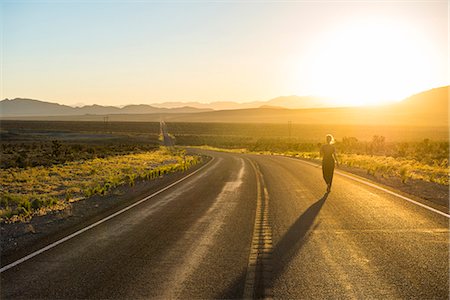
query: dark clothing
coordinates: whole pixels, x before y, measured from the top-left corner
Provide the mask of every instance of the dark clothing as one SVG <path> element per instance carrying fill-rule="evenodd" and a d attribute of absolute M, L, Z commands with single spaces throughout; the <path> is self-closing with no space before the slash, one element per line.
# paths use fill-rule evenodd
<path fill-rule="evenodd" d="M 322 167 L 323 177 L 326 183 L 331 186 L 333 178 L 333 176 L 335 165 L 335 161 L 333 155 L 335 153 L 335 149 L 333 145 L 327 144 L 323 145 L 322 144 L 321 150 L 320 150 L 323 157 L 322 163 Z"/>

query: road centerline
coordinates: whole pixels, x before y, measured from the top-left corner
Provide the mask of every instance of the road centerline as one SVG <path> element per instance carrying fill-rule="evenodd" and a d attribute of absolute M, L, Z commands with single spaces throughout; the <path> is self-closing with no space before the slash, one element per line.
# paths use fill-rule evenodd
<path fill-rule="evenodd" d="M 257 199 L 253 234 L 250 252 L 249 256 L 243 296 L 244 299 L 269 299 L 273 297 L 273 293 L 271 285 L 272 257 L 273 246 L 272 239 L 272 232 L 269 214 L 269 196 L 268 191 L 265 185 L 263 176 L 258 165 L 248 159 L 255 172 L 257 187 Z"/>

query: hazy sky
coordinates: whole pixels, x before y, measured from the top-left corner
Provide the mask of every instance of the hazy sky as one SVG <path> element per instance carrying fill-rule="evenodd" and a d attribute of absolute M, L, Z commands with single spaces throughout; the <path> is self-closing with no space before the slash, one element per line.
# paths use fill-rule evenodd
<path fill-rule="evenodd" d="M 338 104 L 374 103 L 378 100 L 400 99 L 413 93 L 448 84 L 448 1 L 420 1 L 174 1 L 170 2 L 138 1 L 3 1 L 1 5 L 2 44 L 2 85 L 1 98 L 25 97 L 72 105 L 77 103 L 121 105 L 132 103 L 150 103 L 168 101 L 245 101 L 264 100 L 283 95 L 319 95 L 335 97 Z"/>

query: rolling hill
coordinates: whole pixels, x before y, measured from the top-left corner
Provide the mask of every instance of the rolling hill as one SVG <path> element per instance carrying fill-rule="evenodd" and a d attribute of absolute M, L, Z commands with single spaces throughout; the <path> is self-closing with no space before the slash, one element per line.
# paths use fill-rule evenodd
<path fill-rule="evenodd" d="M 199 112 L 192 108 L 181 108 L 189 111 L 176 111 L 175 109 L 149 108 L 150 112 L 145 111 L 146 106 L 130 106 L 122 108 L 114 108 L 110 107 L 106 109 L 113 109 L 114 113 L 94 114 L 73 114 L 68 113 L 63 116 L 58 116 L 10 117 L 2 111 L 2 119 L 56 120 L 69 120 L 102 121 L 104 115 L 109 115 L 109 121 L 158 121 L 163 118 L 166 122 L 211 122 L 234 123 L 285 123 L 289 121 L 299 124 L 333 124 L 400 125 L 423 126 L 448 126 L 448 97 L 449 87 L 447 86 L 423 92 L 409 97 L 398 103 L 388 105 L 367 107 L 290 109 L 267 106 L 256 108 L 237 109 L 233 110 L 203 111 Z M 46 104 L 49 111 L 54 111 L 55 105 Z M 70 112 L 70 107 L 61 106 L 61 111 Z M 5 104 L 1 103 L 0 110 Z M 273 105 L 281 102 L 272 102 Z M 137 109 L 139 114 L 135 113 Z M 39 112 L 43 112 L 43 108 Z"/>
<path fill-rule="evenodd" d="M 7 99 L 0 101 L 0 113 L 2 117 L 11 117 L 42 116 L 46 117 L 57 116 L 69 116 L 92 115 L 134 114 L 145 114 L 168 113 L 190 113 L 210 111 L 212 109 L 204 108 L 196 108 L 185 106 L 173 108 L 159 108 L 148 105 L 128 105 L 121 108 L 113 106 L 90 105 L 81 107 L 75 107 L 31 99 L 16 98 L 11 100 Z"/>
<path fill-rule="evenodd" d="M 282 96 L 271 99 L 267 101 L 256 101 L 241 103 L 230 101 L 221 101 L 208 103 L 192 102 L 185 103 L 181 102 L 165 102 L 152 104 L 152 106 L 164 108 L 170 108 L 179 107 L 185 105 L 196 108 L 207 108 L 215 110 L 234 110 L 241 109 L 258 108 L 264 106 L 280 107 L 292 109 L 324 107 L 327 101 L 326 98 L 307 96 L 300 96 L 292 95 L 290 96 Z"/>
<path fill-rule="evenodd" d="M 215 110 L 231 110 L 255 108 L 263 106 L 290 108 L 304 108 L 319 107 L 324 103 L 322 98 L 313 97 L 283 96 L 266 101 L 257 101 L 245 103 L 230 102 L 216 102 L 208 103 L 190 102 L 186 103 L 182 102 L 168 102 L 151 105 L 140 104 L 136 105 L 128 105 L 121 108 L 113 106 L 89 105 L 78 107 L 73 107 L 39 100 L 20 98 L 16 98 L 11 100 L 7 99 L 0 101 L 0 113 L 2 117 L 48 116 L 95 115 L 138 114 L 173 113 L 192 113 L 205 112 Z"/>

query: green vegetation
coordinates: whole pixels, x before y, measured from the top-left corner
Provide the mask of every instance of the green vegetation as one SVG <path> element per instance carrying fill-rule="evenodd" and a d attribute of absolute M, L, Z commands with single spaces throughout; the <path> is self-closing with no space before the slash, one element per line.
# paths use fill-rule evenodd
<path fill-rule="evenodd" d="M 171 123 L 167 125 L 170 131 L 175 133 L 178 145 L 185 145 L 204 146 L 236 152 L 247 152 L 266 154 L 280 154 L 313 159 L 318 159 L 320 146 L 324 142 L 325 134 L 332 132 L 337 139 L 336 148 L 342 165 L 361 169 L 374 176 L 392 177 L 399 177 L 405 183 L 410 179 L 416 179 L 448 185 L 449 181 L 448 177 L 449 171 L 448 162 L 449 154 L 448 129 L 444 128 L 393 126 L 338 126 L 287 124 L 197 124 Z"/>
<path fill-rule="evenodd" d="M 442 164 L 430 165 L 425 164 L 413 159 L 397 158 L 386 156 L 351 154 L 338 154 L 338 159 L 340 164 L 345 166 L 358 168 L 366 170 L 367 174 L 384 177 L 400 177 L 403 183 L 405 183 L 410 179 L 417 179 L 430 182 L 433 182 L 445 185 L 449 185 L 449 180 L 448 175 L 449 169 L 447 164 L 443 160 Z M 286 152 L 285 155 L 315 160 L 319 160 L 319 152 Z"/>
<path fill-rule="evenodd" d="M 344 137 L 335 144 L 341 165 L 362 169 L 372 176 L 391 177 L 398 177 L 405 183 L 410 179 L 415 179 L 449 185 L 449 168 L 448 161 L 449 153 L 448 142 L 438 141 L 432 141 L 428 139 L 418 142 L 387 142 L 384 136 L 374 135 L 371 141 L 360 141 L 354 137 Z M 265 154 L 276 154 L 309 159 L 319 160 L 320 143 L 307 143 L 296 140 L 284 138 L 260 138 L 251 143 L 247 141 L 245 145 L 237 145 L 228 149 L 228 142 L 222 145 L 222 150 L 230 152 L 247 152 Z M 219 144 L 214 147 L 208 146 L 202 148 L 214 150 L 221 149 Z"/>
<path fill-rule="evenodd" d="M 12 142 L 0 144 L 0 168 L 11 168 L 15 167 L 20 168 L 40 166 L 50 166 L 56 164 L 60 164 L 72 161 L 88 160 L 96 158 L 105 158 L 109 156 L 124 155 L 126 154 L 141 153 L 159 148 L 154 144 L 136 143 L 132 144 L 119 142 L 115 143 L 96 144 L 82 143 L 70 143 L 58 140 L 44 141 L 26 143 L 22 142 L 16 143 Z"/>
<path fill-rule="evenodd" d="M 237 123 L 174 123 L 166 121 L 168 131 L 176 137 L 178 145 L 210 145 L 219 144 L 241 145 L 247 141 L 252 143 L 261 138 L 275 138 L 290 139 L 294 142 L 310 142 L 314 143 L 321 142 L 325 134 L 331 133 L 338 138 L 349 136 L 357 137 L 361 141 L 370 141 L 374 135 L 385 136 L 387 141 L 398 142 L 417 142 L 428 138 L 435 141 L 448 141 L 449 128 L 445 127 L 437 127 L 369 125 L 316 125 L 298 124 L 294 118 L 290 124 L 287 119 L 285 124 Z M 145 135 L 147 140 L 157 144 L 160 127 L 159 122 L 110 122 L 106 124 L 102 121 L 17 121 L 1 120 L 0 124 L 2 140 L 13 139 L 17 133 L 22 141 L 28 133 L 34 141 L 37 135 L 40 139 L 45 138 L 47 134 L 57 132 L 58 136 L 48 137 L 51 139 L 63 139 L 65 134 L 74 133 L 106 134 L 119 135 Z"/>
<path fill-rule="evenodd" d="M 138 133 L 156 135 L 156 139 L 160 128 L 159 122 L 109 122 L 105 123 L 103 120 L 103 116 L 99 116 L 99 121 L 29 121 L 7 120 L 1 120 L 0 125 L 1 129 L 6 133 L 13 134 L 20 133 L 22 139 L 24 134 L 31 133 L 35 136 L 38 135 L 45 135 L 45 133 L 59 131 L 57 132 L 95 133 L 101 133 L 105 134 L 112 133 L 116 134 L 121 133 Z"/>
<path fill-rule="evenodd" d="M 105 195 L 121 184 L 134 185 L 137 180 L 156 178 L 166 173 L 184 169 L 198 162 L 198 158 L 189 156 L 182 162 L 183 153 L 172 153 L 165 149 L 154 151 L 159 145 L 159 123 L 151 122 L 72 122 L 37 121 L 0 121 L 1 166 L 0 177 L 1 192 L 0 199 L 1 219 L 10 221 L 61 208 L 71 202 L 95 195 Z M 310 159 L 318 159 L 320 144 L 324 142 L 325 134 L 332 132 L 337 140 L 336 146 L 340 163 L 345 166 L 357 168 L 375 176 L 400 178 L 404 183 L 411 179 L 415 179 L 449 185 L 449 147 L 447 127 L 382 126 L 318 125 L 308 125 L 291 123 L 279 124 L 173 123 L 166 123 L 168 130 L 179 146 L 198 146 L 213 150 L 224 149 L 231 152 L 245 152 L 286 155 Z"/>
<path fill-rule="evenodd" d="M 294 119 L 290 124 L 287 119 L 285 124 L 273 124 L 249 123 L 245 124 L 223 123 L 172 123 L 166 122 L 168 131 L 176 136 L 178 145 L 207 145 L 221 147 L 225 145 L 233 145 L 236 147 L 241 147 L 253 144 L 259 140 L 263 141 L 267 139 L 276 139 L 285 143 L 295 144 L 298 143 L 314 143 L 323 142 L 325 134 L 332 133 L 337 139 L 342 139 L 342 137 L 355 137 L 360 141 L 370 142 L 375 135 L 386 137 L 386 142 L 420 142 L 427 138 L 434 141 L 448 141 L 449 128 L 445 127 L 394 126 L 390 126 L 382 125 L 378 126 L 370 125 L 317 125 L 297 124 Z"/>
<path fill-rule="evenodd" d="M 113 156 L 102 158 L 96 158 L 83 161 L 75 161 L 47 166 L 0 169 L 0 180 L 2 188 L 0 196 L 0 216 L 2 221 L 12 222 L 19 219 L 28 218 L 36 214 L 44 214 L 50 210 L 63 208 L 70 202 L 76 201 L 96 195 L 105 195 L 111 192 L 115 187 L 126 184 L 134 185 L 137 180 L 149 180 L 160 177 L 166 174 L 185 170 L 199 162 L 199 157 L 186 155 L 184 150 L 173 150 L 162 148 L 158 150 L 144 153 Z"/>

